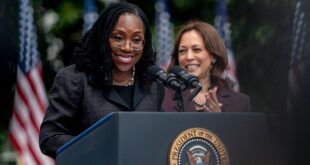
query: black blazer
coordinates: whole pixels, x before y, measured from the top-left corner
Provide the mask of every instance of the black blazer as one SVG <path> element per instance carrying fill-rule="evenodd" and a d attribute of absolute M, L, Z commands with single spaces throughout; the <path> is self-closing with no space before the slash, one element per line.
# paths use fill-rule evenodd
<path fill-rule="evenodd" d="M 129 108 L 125 102 L 113 88 L 109 89 L 94 88 L 89 82 L 86 73 L 77 71 L 75 65 L 71 65 L 60 70 L 57 74 L 49 94 L 49 104 L 41 126 L 39 139 L 41 151 L 47 155 L 54 157 L 56 156 L 56 150 L 75 136 L 79 134 L 100 119 L 111 112 L 130 111 L 152 112 L 157 111 L 160 109 L 161 102 L 163 98 L 163 87 L 157 83 L 153 83 L 148 87 L 143 87 L 140 80 L 136 78 L 133 97 L 133 110 Z"/>
<path fill-rule="evenodd" d="M 217 93 L 217 97 L 219 101 L 223 105 L 221 109 L 223 113 L 224 112 L 249 112 L 251 109 L 249 96 L 246 95 L 241 93 L 232 91 L 222 87 L 219 87 Z M 165 111 L 170 112 L 175 112 L 179 111 L 177 105 L 177 101 L 172 99 L 174 99 L 174 91 L 170 89 L 166 89 L 164 100 L 162 105 L 162 109 Z M 196 111 L 195 108 L 193 101 L 189 101 L 189 99 L 191 95 L 190 90 L 186 90 L 182 92 L 182 93 L 184 105 L 184 111 L 188 112 L 192 112 Z"/>

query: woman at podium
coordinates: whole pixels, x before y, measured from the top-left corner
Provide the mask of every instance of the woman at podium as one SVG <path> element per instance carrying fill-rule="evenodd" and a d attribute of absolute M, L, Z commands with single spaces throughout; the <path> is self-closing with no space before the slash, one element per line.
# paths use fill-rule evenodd
<path fill-rule="evenodd" d="M 150 26 L 147 18 L 143 11 L 136 5 L 124 2 L 111 3 L 100 15 L 92 27 L 82 38 L 75 50 L 73 64 L 60 70 L 57 74 L 49 94 L 49 105 L 42 123 L 40 131 L 40 147 L 42 152 L 51 157 L 55 158 L 57 149 L 82 132 L 103 117 L 112 112 L 127 111 L 147 111 L 151 112 L 158 111 L 161 106 L 162 99 L 159 95 L 164 90 L 163 86 L 155 82 L 150 81 L 147 74 L 148 68 L 155 63 L 155 52 L 153 48 Z"/>
<path fill-rule="evenodd" d="M 185 70 L 190 75 L 198 77 L 202 88 L 195 96 L 192 100 L 191 98 L 192 91 L 191 89 L 183 91 L 182 95 L 184 102 L 184 111 L 220 112 L 243 112 L 250 111 L 250 100 L 248 96 L 233 90 L 234 83 L 226 76 L 226 72 L 228 65 L 227 51 L 224 43 L 220 36 L 214 27 L 207 23 L 199 21 L 189 21 L 183 25 L 177 33 L 176 40 L 172 54 L 172 59 L 168 71 L 175 66 L 179 66 Z M 178 111 L 177 101 L 174 99 L 175 95 L 174 91 L 167 89 L 165 93 L 165 96 L 163 104 L 163 109 L 166 111 Z"/>

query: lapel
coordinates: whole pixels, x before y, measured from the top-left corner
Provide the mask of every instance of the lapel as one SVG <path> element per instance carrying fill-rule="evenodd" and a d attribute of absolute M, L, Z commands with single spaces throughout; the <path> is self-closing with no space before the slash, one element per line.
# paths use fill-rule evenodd
<path fill-rule="evenodd" d="M 134 92 L 133 97 L 134 95 L 133 102 L 133 108 L 136 109 L 136 108 L 140 102 L 145 96 L 148 92 L 147 88 L 143 86 L 141 81 L 137 78 L 135 79 L 138 81 L 136 81 L 134 89 Z"/>
<path fill-rule="evenodd" d="M 219 89 L 218 87 L 218 92 L 217 96 L 218 94 L 218 99 L 219 101 L 222 105 L 222 111 L 225 111 L 225 108 L 228 104 L 228 99 L 229 99 L 231 94 L 230 91 L 222 87 L 220 87 Z"/>
<path fill-rule="evenodd" d="M 104 91 L 104 97 L 108 100 L 112 102 L 123 106 L 129 109 L 130 109 L 123 99 L 119 95 L 114 89 L 114 88 L 111 87 L 109 90 Z"/>

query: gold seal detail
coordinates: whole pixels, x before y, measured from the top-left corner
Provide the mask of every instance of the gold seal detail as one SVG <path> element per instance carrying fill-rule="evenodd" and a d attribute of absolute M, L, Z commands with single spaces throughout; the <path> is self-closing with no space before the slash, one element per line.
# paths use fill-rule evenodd
<path fill-rule="evenodd" d="M 169 165 L 181 165 L 185 164 L 192 165 L 207 165 L 211 164 L 220 165 L 229 165 L 230 163 L 228 153 L 224 144 L 221 140 L 216 134 L 209 130 L 202 128 L 191 128 L 186 130 L 179 134 L 172 144 L 169 154 Z"/>

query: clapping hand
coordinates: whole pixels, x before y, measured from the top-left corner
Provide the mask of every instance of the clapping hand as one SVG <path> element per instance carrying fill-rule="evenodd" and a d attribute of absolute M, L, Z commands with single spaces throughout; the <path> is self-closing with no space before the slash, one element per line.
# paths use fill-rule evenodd
<path fill-rule="evenodd" d="M 217 89 L 219 88 L 215 87 L 214 88 L 209 90 L 205 95 L 206 99 L 206 103 L 204 107 L 204 111 L 209 112 L 221 112 L 221 108 L 222 104 L 218 101 L 216 93 L 217 93 Z"/>

